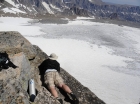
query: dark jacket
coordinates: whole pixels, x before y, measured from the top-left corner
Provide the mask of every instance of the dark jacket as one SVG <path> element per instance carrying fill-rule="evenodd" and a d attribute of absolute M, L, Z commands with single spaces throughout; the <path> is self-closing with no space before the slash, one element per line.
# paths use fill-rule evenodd
<path fill-rule="evenodd" d="M 39 67 L 40 73 L 41 75 L 46 73 L 44 72 L 48 69 L 56 69 L 59 73 L 60 71 L 60 64 L 55 60 L 47 59 L 43 61 Z"/>

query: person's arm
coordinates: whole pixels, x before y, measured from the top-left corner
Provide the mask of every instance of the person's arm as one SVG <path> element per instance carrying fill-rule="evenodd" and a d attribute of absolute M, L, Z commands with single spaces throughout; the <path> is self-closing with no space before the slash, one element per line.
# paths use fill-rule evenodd
<path fill-rule="evenodd" d="M 40 74 L 39 72 L 39 74 L 42 75 L 44 74 L 47 64 L 47 61 L 49 60 L 45 60 L 38 66 Z"/>
<path fill-rule="evenodd" d="M 9 60 L 8 59 L 9 62 L 8 63 L 9 67 L 11 67 L 15 69 L 19 67 L 15 65 Z"/>
<path fill-rule="evenodd" d="M 56 69 L 60 74 L 60 65 L 57 61 L 56 68 Z"/>

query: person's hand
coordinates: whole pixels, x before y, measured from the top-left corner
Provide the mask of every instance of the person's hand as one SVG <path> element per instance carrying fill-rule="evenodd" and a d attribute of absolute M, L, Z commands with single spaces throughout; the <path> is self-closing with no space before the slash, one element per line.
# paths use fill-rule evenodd
<path fill-rule="evenodd" d="M 13 66 L 14 69 L 19 68 L 18 66 Z"/>

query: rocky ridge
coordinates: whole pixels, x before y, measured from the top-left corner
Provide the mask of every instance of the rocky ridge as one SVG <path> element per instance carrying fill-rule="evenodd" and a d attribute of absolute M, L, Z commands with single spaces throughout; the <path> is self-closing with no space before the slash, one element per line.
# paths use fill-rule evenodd
<path fill-rule="evenodd" d="M 10 59 L 14 64 L 18 66 L 18 68 L 14 69 L 10 67 L 6 70 L 3 69 L 0 73 L 0 104 L 59 104 L 50 93 L 47 89 L 45 85 L 44 86 L 43 81 L 40 75 L 39 76 L 39 71 L 38 66 L 48 57 L 46 53 L 45 53 L 37 46 L 33 45 L 20 34 L 20 33 L 10 31 L 12 32 L 0 32 L 0 52 L 2 52 L 6 51 L 9 55 Z M 79 98 L 80 104 L 106 104 L 101 100 L 92 92 L 87 88 L 85 87 L 72 76 L 63 69 L 61 67 L 61 75 L 66 83 L 72 90 L 77 96 Z M 37 95 L 34 102 L 30 102 L 29 99 L 28 86 L 28 82 L 32 77 L 35 80 L 35 84 Z M 71 100 L 70 99 L 67 94 L 62 91 L 62 90 L 57 88 L 58 93 L 59 91 L 59 95 L 63 100 L 64 98 L 64 104 L 72 104 Z"/>
<path fill-rule="evenodd" d="M 73 16 L 87 16 L 94 17 L 100 19 L 111 19 L 127 21 L 136 22 L 140 23 L 140 6 L 121 5 L 117 5 L 105 3 L 100 0 L 9 0 L 5 0 L 5 2 L 1 2 L 0 5 L 0 16 L 13 16 L 26 17 L 37 17 L 41 15 L 44 17 L 51 16 L 49 15 L 58 16 L 62 16 L 66 17 Z M 113 16 L 115 13 L 115 18 L 112 18 L 112 14 Z M 17 9 L 20 10 L 20 12 L 17 12 Z M 11 11 L 12 12 L 7 12 L 7 11 Z M 13 2 L 12 4 L 10 3 Z"/>

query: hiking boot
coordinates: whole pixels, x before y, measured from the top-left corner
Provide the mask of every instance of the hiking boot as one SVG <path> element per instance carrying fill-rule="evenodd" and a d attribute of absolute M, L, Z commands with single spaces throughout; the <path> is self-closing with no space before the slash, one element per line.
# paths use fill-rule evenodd
<path fill-rule="evenodd" d="M 79 104 L 79 101 L 76 96 L 72 93 L 70 93 L 70 95 L 74 103 L 75 104 Z"/>
<path fill-rule="evenodd" d="M 57 100 L 61 103 L 59 104 L 63 104 L 63 100 L 61 98 L 57 98 Z"/>

